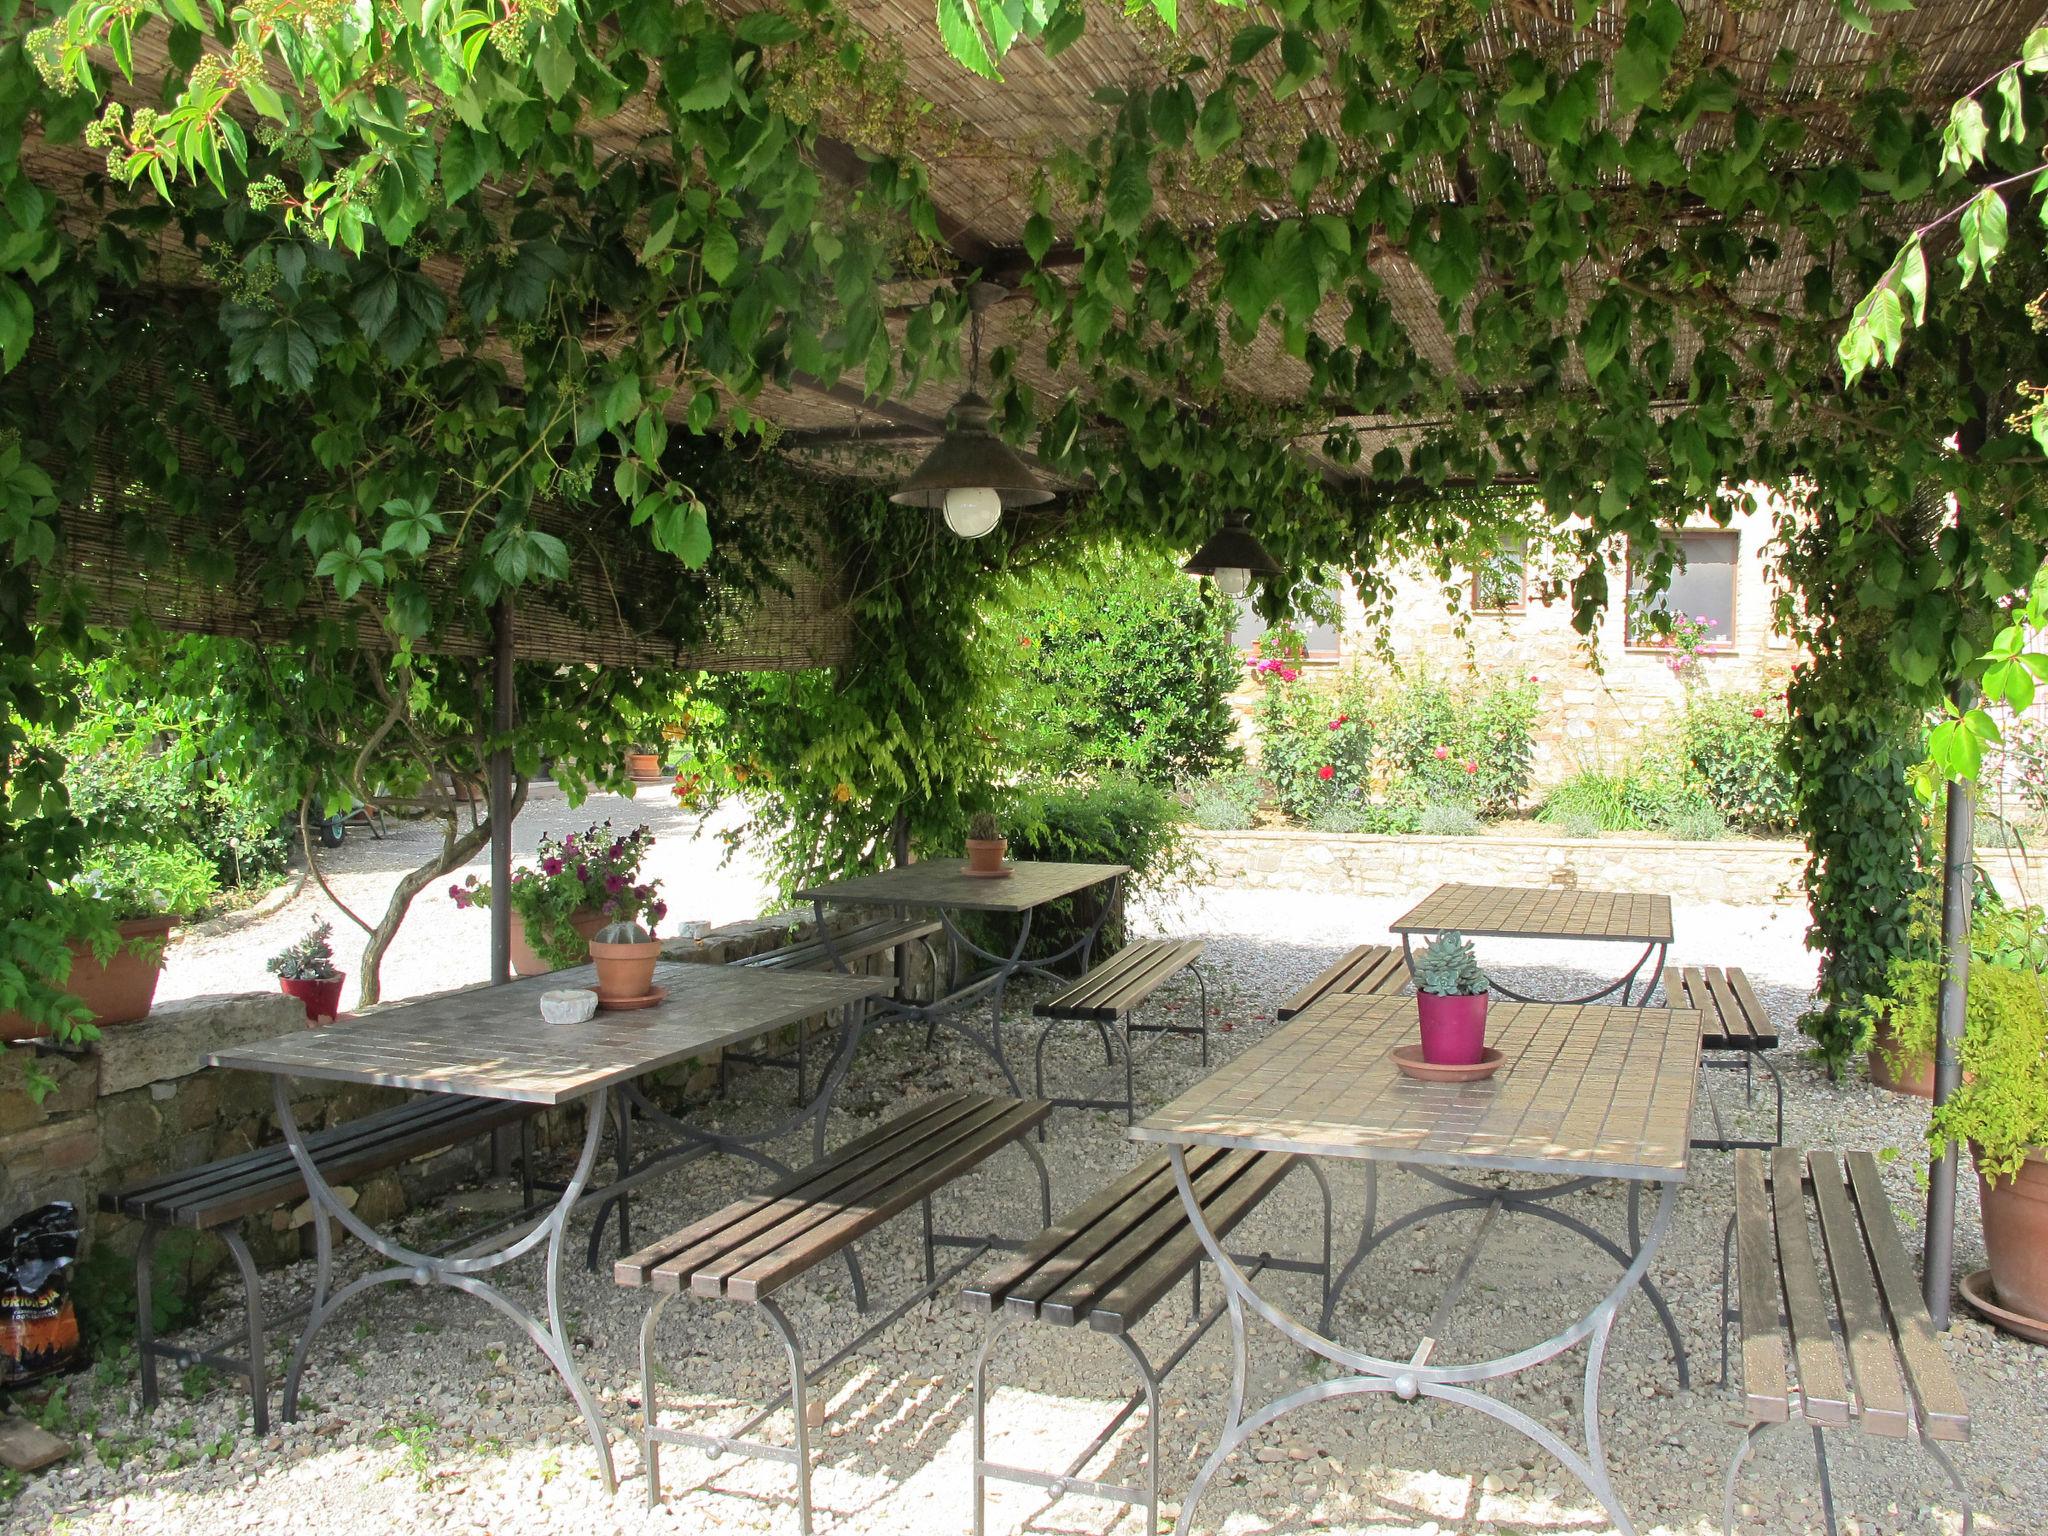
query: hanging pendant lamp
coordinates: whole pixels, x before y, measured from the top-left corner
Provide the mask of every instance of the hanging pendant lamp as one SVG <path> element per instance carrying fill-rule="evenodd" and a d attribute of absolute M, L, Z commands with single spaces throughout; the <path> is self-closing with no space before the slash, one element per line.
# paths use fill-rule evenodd
<path fill-rule="evenodd" d="M 968 294 L 971 355 L 968 389 L 951 409 L 945 436 L 890 498 L 894 503 L 942 510 L 948 528 L 961 539 L 982 537 L 997 527 L 1002 511 L 1044 503 L 1053 495 L 1014 449 L 997 437 L 990 427 L 991 407 L 977 390 L 980 355 L 980 314 L 997 292 L 991 285 L 978 285 Z"/>
<path fill-rule="evenodd" d="M 1209 538 L 1183 566 L 1184 572 L 1197 577 L 1208 576 L 1221 593 L 1232 598 L 1242 597 L 1249 589 L 1253 576 L 1270 577 L 1282 574 L 1282 567 L 1248 528 L 1244 514 L 1234 511 L 1226 514 L 1223 527 Z"/>

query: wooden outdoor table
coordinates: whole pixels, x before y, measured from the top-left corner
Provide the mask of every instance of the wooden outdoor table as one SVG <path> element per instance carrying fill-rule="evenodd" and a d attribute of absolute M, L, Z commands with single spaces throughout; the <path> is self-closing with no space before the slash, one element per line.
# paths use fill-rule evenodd
<path fill-rule="evenodd" d="M 352 1298 L 376 1286 L 401 1281 L 444 1285 L 478 1296 L 522 1327 L 562 1378 L 585 1421 L 608 1489 L 616 1486 L 603 1421 L 573 1361 L 559 1298 L 560 1261 L 570 1215 L 583 1203 L 616 1200 L 617 1188 L 589 1189 L 612 1092 L 633 1092 L 633 1079 L 824 1012 L 847 1010 L 890 988 L 889 978 L 779 972 L 666 962 L 654 974 L 669 997 L 656 1007 L 633 1012 L 601 1012 L 584 1025 L 551 1025 L 539 1018 L 538 996 L 551 988 L 594 984 L 592 967 L 438 996 L 359 1018 L 208 1054 L 206 1064 L 270 1074 L 279 1124 L 320 1218 L 331 1218 L 389 1263 L 332 1292 L 332 1238 L 328 1219 L 316 1219 L 316 1282 L 311 1311 L 290 1363 L 283 1398 L 284 1418 L 294 1419 L 302 1370 L 316 1333 Z M 289 1080 L 297 1076 L 546 1105 L 586 1103 L 586 1130 L 575 1172 L 547 1212 L 496 1250 L 440 1256 L 419 1252 L 370 1227 L 342 1202 L 309 1153 L 292 1108 Z M 485 1276 L 545 1242 L 546 1326 Z M 646 1167 L 629 1171 L 634 1182 L 648 1175 Z"/>
<path fill-rule="evenodd" d="M 948 858 L 898 866 L 873 875 L 834 881 L 797 892 L 797 898 L 812 901 L 819 934 L 829 950 L 833 942 L 824 916 L 827 905 L 860 905 L 935 912 L 944 926 L 952 956 L 969 955 L 984 967 L 926 1005 L 900 999 L 889 1004 L 889 1012 L 947 1026 L 982 1050 L 995 1063 L 1013 1093 L 1022 1094 L 1021 1084 L 1006 1057 L 1001 1038 L 1002 1006 L 1008 983 L 1020 972 L 1060 979 L 1055 966 L 1078 954 L 1084 969 L 1130 868 L 1124 865 L 1020 860 L 1008 863 L 1009 877 L 989 878 L 964 874 L 964 860 Z M 1030 960 L 1024 956 L 1037 908 L 1106 885 L 1097 914 L 1082 936 L 1056 953 Z M 987 949 L 968 937 L 957 920 L 962 912 L 1018 918 L 1015 940 L 1007 954 Z M 965 1009 L 983 994 L 992 995 L 991 1023 L 985 1035 L 965 1019 Z M 834 954 L 839 970 L 848 969 Z"/>
<path fill-rule="evenodd" d="M 1463 1085 L 1424 1084 L 1400 1075 L 1389 1053 L 1417 1037 L 1414 1000 L 1353 994 L 1321 1002 L 1132 1128 L 1134 1139 L 1165 1143 L 1190 1220 L 1227 1286 L 1235 1335 L 1235 1380 L 1221 1437 L 1184 1499 L 1178 1529 L 1189 1532 L 1201 1494 L 1231 1451 L 1267 1424 L 1308 1403 L 1365 1393 L 1437 1398 L 1481 1411 L 1539 1444 L 1583 1482 L 1623 1533 L 1634 1532 L 1604 1463 L 1598 1401 L 1601 1369 L 1615 1317 L 1639 1284 L 1654 1304 L 1673 1346 L 1681 1387 L 1689 1381 L 1684 1346 L 1662 1296 L 1643 1278 L 1671 1220 L 1677 1190 L 1687 1172 L 1700 1021 L 1694 1012 L 1563 1004 L 1497 1004 L 1489 1010 L 1488 1039 L 1506 1058 L 1493 1078 Z M 1368 1180 L 1367 1214 L 1358 1247 L 1328 1293 L 1318 1326 L 1310 1326 L 1261 1296 L 1205 1223 L 1186 1170 L 1185 1149 L 1195 1146 L 1274 1150 L 1310 1157 L 1364 1159 Z M 1621 1277 L 1590 1311 L 1545 1341 L 1488 1359 L 1447 1365 L 1432 1358 L 1482 1246 L 1503 1216 L 1525 1215 L 1565 1228 L 1598 1247 L 1622 1267 Z M 1371 1250 L 1399 1232 L 1439 1214 L 1479 1210 L 1481 1221 L 1417 1347 L 1404 1359 L 1339 1343 L 1332 1328 L 1336 1300 Z M 1523 1411 L 1477 1388 L 1555 1357 L 1581 1341 L 1590 1341 L 1584 1371 L 1584 1456 Z M 1246 1414 L 1247 1311 L 1347 1373 L 1294 1391 Z M 1630 1191 L 1628 1247 L 1554 1206 L 1554 1201 L 1608 1178 L 1627 1182 Z M 1377 1164 L 1403 1165 L 1447 1195 L 1376 1230 Z M 1551 1175 L 1553 1182 L 1514 1190 L 1470 1181 L 1473 1174 Z M 1644 1186 L 1660 1185 L 1659 1206 L 1646 1234 L 1640 1233 L 1637 1202 Z"/>
<path fill-rule="evenodd" d="M 1413 937 L 1456 931 L 1469 938 L 1562 939 L 1643 945 L 1641 954 L 1623 977 L 1582 997 L 1557 1001 L 1591 1004 L 1619 992 L 1621 1004 L 1627 1007 L 1636 977 L 1646 977 L 1636 1008 L 1646 1005 L 1656 986 L 1673 934 L 1671 901 L 1667 895 L 1556 887 L 1526 888 L 1450 883 L 1439 886 L 1389 927 L 1402 938 L 1404 957 L 1413 972 Z M 1489 976 L 1489 988 L 1519 1002 L 1547 1001 L 1523 996 Z"/>

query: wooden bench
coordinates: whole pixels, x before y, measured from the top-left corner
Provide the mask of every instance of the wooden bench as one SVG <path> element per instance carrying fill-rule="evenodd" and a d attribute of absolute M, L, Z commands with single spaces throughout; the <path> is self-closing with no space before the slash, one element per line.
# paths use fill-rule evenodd
<path fill-rule="evenodd" d="M 254 1432 L 267 1434 L 266 1327 L 256 1266 L 236 1225 L 243 1219 L 305 1198 L 305 1181 L 289 1149 L 281 1143 L 100 1193 L 101 1210 L 134 1218 L 144 1223 L 134 1262 L 138 1303 L 137 1337 L 143 1408 L 154 1407 L 158 1396 L 157 1362 L 160 1358 L 181 1366 L 203 1364 L 245 1379 L 252 1395 Z M 530 1119 L 533 1105 L 431 1094 L 305 1138 L 308 1150 L 331 1182 L 340 1184 Z M 246 1355 L 227 1356 L 227 1339 L 195 1350 L 163 1343 L 155 1338 L 153 1312 L 153 1251 L 162 1231 L 172 1228 L 216 1233 L 224 1240 L 239 1269 L 245 1297 Z"/>
<path fill-rule="evenodd" d="M 1770 1150 L 1783 1142 L 1784 1080 L 1766 1053 L 1777 1048 L 1780 1038 L 1744 971 L 1739 968 L 1674 966 L 1664 969 L 1662 978 L 1667 1008 L 1697 1010 L 1701 1015 L 1702 1072 L 1711 1067 L 1744 1071 L 1746 1101 L 1753 1103 L 1754 1065 L 1761 1064 L 1772 1079 L 1775 1102 L 1775 1131 L 1770 1141 L 1728 1137 L 1718 1104 L 1710 1091 L 1703 1093 L 1715 1126 L 1712 1138 L 1692 1138 L 1693 1147 L 1712 1150 L 1747 1148 Z"/>
<path fill-rule="evenodd" d="M 1352 995 L 1397 995 L 1407 987 L 1410 979 L 1405 958 L 1399 948 L 1389 945 L 1360 945 L 1345 954 L 1282 1004 L 1277 1011 L 1277 1018 L 1284 1023 L 1325 998 Z"/>
<path fill-rule="evenodd" d="M 832 936 L 830 946 L 817 933 L 798 942 L 730 963 L 759 969 L 830 971 L 841 965 L 855 966 L 914 942 L 923 946 L 937 976 L 937 957 L 930 940 L 944 928 L 938 920 L 876 919 Z M 721 1095 L 727 1091 L 732 1064 L 792 1069 L 796 1075 L 796 1103 L 805 1103 L 811 1031 L 807 1025 L 798 1025 L 794 1050 L 779 1055 L 728 1048 L 720 1054 L 718 1084 Z"/>
<path fill-rule="evenodd" d="M 954 1092 L 920 1104 L 759 1195 L 742 1199 L 615 1264 L 617 1283 L 656 1292 L 641 1329 L 644 1429 L 641 1437 L 651 1507 L 660 1503 L 659 1446 L 685 1445 L 794 1463 L 797 1477 L 800 1530 L 807 1536 L 812 1529 L 809 1386 L 989 1251 L 1005 1244 L 994 1234 L 961 1238 L 934 1232 L 931 1196 L 1013 1143 L 1030 1159 L 1038 1175 L 1042 1210 L 1050 1221 L 1049 1177 L 1028 1135 L 1050 1113 L 1048 1104 L 974 1092 Z M 757 1305 L 781 1334 L 790 1364 L 790 1389 L 728 1434 L 716 1435 L 659 1425 L 653 1364 L 655 1331 L 668 1304 L 685 1294 Z M 923 1212 L 925 1285 L 817 1368 L 807 1369 L 802 1341 L 776 1300 L 777 1292 L 828 1260 L 848 1252 L 859 1238 L 916 1204 Z M 794 1417 L 793 1447 L 744 1437 L 787 1403 Z M 967 1246 L 968 1256 L 941 1275 L 935 1262 L 937 1246 Z M 866 1311 L 865 1290 L 856 1284 L 856 1305 Z"/>
<path fill-rule="evenodd" d="M 1195 965 L 1206 949 L 1201 941 L 1148 940 L 1129 943 L 1051 998 L 1036 1005 L 1034 1014 L 1048 1021 L 1039 1032 L 1035 1048 L 1035 1094 L 1055 1106 L 1074 1108 L 1123 1108 L 1127 1124 L 1135 1118 L 1135 1091 L 1132 1035 L 1142 1033 L 1196 1037 L 1200 1040 L 1202 1066 L 1209 1064 L 1207 983 Z M 1106 1059 L 1112 1064 L 1111 1029 L 1119 1032 L 1124 1064 L 1125 1094 L 1121 1099 L 1047 1096 L 1044 1091 L 1044 1051 L 1051 1034 L 1061 1023 L 1080 1022 L 1093 1025 L 1103 1034 Z M 1200 1009 L 1196 1025 L 1134 1021 L 1134 1015 L 1160 987 L 1183 971 L 1189 971 L 1198 984 Z"/>
<path fill-rule="evenodd" d="M 1923 1302 L 1917 1274 L 1899 1233 L 1872 1153 L 1779 1148 L 1767 1154 L 1754 1148 L 1736 1151 L 1733 1241 L 1738 1300 L 1731 1307 L 1725 1242 L 1723 1278 L 1723 1382 L 1727 1376 L 1729 1327 L 1739 1327 L 1747 1431 L 1727 1473 L 1723 1533 L 1732 1532 L 1738 1473 L 1760 1433 L 1798 1417 L 1810 1426 L 1818 1459 L 1824 1516 L 1830 1534 L 1837 1528 L 1822 1429 L 1853 1426 L 1872 1436 L 1914 1440 L 1947 1474 L 1962 1504 L 1964 1532 L 1971 1530 L 1972 1514 L 1963 1480 L 1937 1443 L 1969 1440 L 1970 1414 Z M 1817 1224 L 1827 1262 L 1825 1279 L 1810 1233 Z"/>
<path fill-rule="evenodd" d="M 975 1536 L 983 1532 L 988 1478 L 1047 1489 L 1055 1499 L 1069 1492 L 1147 1508 L 1146 1531 L 1158 1531 L 1159 1386 L 1226 1309 L 1202 1313 L 1199 1280 L 1204 1248 L 1187 1215 L 1166 1155 L 1161 1152 L 1107 1187 L 962 1293 L 967 1311 L 989 1318 L 976 1362 L 974 1383 L 973 1486 Z M 989 1461 L 986 1454 L 988 1357 L 1008 1324 L 1034 1321 L 1064 1328 L 1084 1327 L 1114 1337 L 1133 1361 L 1142 1384 L 1098 1436 L 1060 1473 Z M 1188 1177 L 1219 1243 L 1298 1165 L 1317 1177 L 1323 1197 L 1324 1239 L 1320 1261 L 1259 1256 L 1247 1269 L 1291 1269 L 1320 1274 L 1327 1302 L 1330 1268 L 1330 1193 L 1314 1160 L 1278 1153 L 1196 1147 L 1187 1154 Z M 1157 1370 L 1131 1332 L 1184 1277 L 1193 1280 L 1193 1326 Z M 1084 1477 L 1082 1471 L 1141 1404 L 1147 1413 L 1144 1485 L 1135 1487 Z"/>

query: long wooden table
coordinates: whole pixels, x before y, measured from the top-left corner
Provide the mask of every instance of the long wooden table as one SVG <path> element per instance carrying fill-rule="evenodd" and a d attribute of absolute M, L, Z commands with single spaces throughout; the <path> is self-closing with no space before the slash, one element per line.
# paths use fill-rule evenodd
<path fill-rule="evenodd" d="M 283 1417 L 294 1419 L 301 1376 L 315 1335 L 351 1299 L 377 1286 L 403 1281 L 447 1286 L 477 1296 L 521 1327 L 562 1378 L 586 1423 L 608 1490 L 616 1485 L 604 1422 L 573 1360 L 559 1296 L 560 1262 L 570 1216 L 583 1204 L 616 1200 L 615 1188 L 591 1189 L 609 1097 L 649 1073 L 744 1042 L 821 1013 L 855 1008 L 894 985 L 889 979 L 664 962 L 656 968 L 655 983 L 669 992 L 665 1002 L 642 1011 L 598 1014 L 584 1025 L 551 1025 L 539 1018 L 538 996 L 551 988 L 595 984 L 591 967 L 429 998 L 372 1015 L 211 1053 L 206 1064 L 270 1074 L 279 1126 L 303 1175 L 316 1212 L 316 1278 L 313 1305 L 286 1374 Z M 311 1155 L 291 1104 L 290 1081 L 297 1076 L 552 1106 L 581 1102 L 587 1111 L 584 1139 L 575 1170 L 551 1207 L 495 1250 L 424 1254 L 371 1227 L 344 1204 Z M 546 1325 L 485 1276 L 545 1244 Z M 332 1220 L 387 1261 L 386 1265 L 333 1290 Z"/>
<path fill-rule="evenodd" d="M 1491 1079 L 1459 1085 L 1420 1083 L 1400 1074 L 1389 1053 L 1416 1038 L 1414 1000 L 1353 994 L 1321 1001 L 1131 1129 L 1133 1138 L 1165 1144 L 1188 1216 L 1227 1288 L 1235 1337 L 1235 1379 L 1220 1439 L 1183 1500 L 1178 1531 L 1192 1531 L 1196 1506 L 1224 1459 L 1249 1437 L 1300 1406 L 1356 1394 L 1435 1398 L 1480 1411 L 1536 1442 L 1584 1482 L 1623 1533 L 1634 1531 L 1604 1462 L 1598 1400 L 1602 1365 L 1616 1316 L 1639 1285 L 1656 1308 L 1672 1344 L 1681 1387 L 1688 1381 L 1685 1348 L 1666 1304 L 1644 1275 L 1669 1227 L 1678 1187 L 1687 1174 L 1701 1022 L 1696 1012 L 1568 1004 L 1497 1004 L 1489 1010 L 1488 1036 L 1506 1061 Z M 1358 1247 L 1329 1291 L 1318 1324 L 1300 1320 L 1258 1292 L 1209 1226 L 1188 1176 L 1189 1147 L 1254 1149 L 1365 1162 L 1368 1210 Z M 1443 1363 L 1434 1357 L 1483 1244 L 1509 1216 L 1526 1216 L 1565 1229 L 1595 1245 L 1621 1266 L 1621 1276 L 1590 1310 L 1539 1343 L 1469 1362 Z M 1437 1215 L 1476 1210 L 1481 1218 L 1438 1306 L 1407 1357 L 1372 1352 L 1337 1340 L 1333 1323 L 1337 1299 L 1370 1252 L 1396 1234 Z M 1583 1455 L 1548 1426 L 1479 1387 L 1534 1367 L 1585 1341 Z M 1253 1315 L 1342 1371 L 1245 1412 L 1248 1317 Z M 1630 1192 L 1627 1247 L 1556 1204 L 1562 1198 L 1603 1180 L 1625 1180 Z M 1377 1167 L 1396 1163 L 1444 1192 L 1444 1197 L 1377 1227 Z M 1517 1188 L 1472 1182 L 1471 1175 L 1542 1175 L 1552 1182 Z M 1646 1234 L 1639 1227 L 1637 1200 L 1651 1183 L 1660 1186 L 1659 1204 Z"/>
<path fill-rule="evenodd" d="M 1447 882 L 1389 925 L 1400 938 L 1411 973 L 1414 965 L 1412 942 L 1416 936 L 1458 932 L 1469 938 L 1550 939 L 1643 945 L 1636 962 L 1618 979 L 1580 997 L 1558 1001 L 1592 1004 L 1619 992 L 1622 1005 L 1628 1005 L 1636 978 L 1643 977 L 1642 991 L 1634 1006 L 1645 1007 L 1654 991 L 1673 937 L 1672 907 L 1669 895 L 1557 887 L 1523 888 Z M 1489 975 L 1489 988 L 1517 1001 L 1547 1001 L 1521 995 Z"/>

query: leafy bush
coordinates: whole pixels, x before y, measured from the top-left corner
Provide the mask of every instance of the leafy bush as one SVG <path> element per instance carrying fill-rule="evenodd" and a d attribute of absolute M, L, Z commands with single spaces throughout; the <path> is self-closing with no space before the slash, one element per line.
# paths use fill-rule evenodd
<path fill-rule="evenodd" d="M 1235 773 L 1212 777 L 1193 785 L 1186 793 L 1189 820 L 1197 827 L 1213 831 L 1245 830 L 1254 826 L 1256 809 L 1263 795 L 1263 788 L 1257 776 L 1246 773 Z"/>
<path fill-rule="evenodd" d="M 1664 829 L 1671 837 L 1684 841 L 1718 841 L 1727 835 L 1729 827 L 1719 811 L 1712 806 L 1705 804 L 1681 807 L 1668 818 Z"/>
<path fill-rule="evenodd" d="M 191 844 L 177 843 L 161 846 L 142 843 L 118 843 L 97 847 L 82 868 L 76 889 L 105 905 L 113 921 L 163 916 L 192 917 L 204 912 L 219 892 L 212 864 Z"/>
<path fill-rule="evenodd" d="M 1370 792 L 1375 746 L 1370 703 L 1348 686 L 1331 689 L 1270 672 L 1256 710 L 1260 736 L 1260 770 L 1273 786 L 1282 810 L 1296 821 L 1312 822 L 1318 814 L 1335 806 L 1362 806 Z"/>
<path fill-rule="evenodd" d="M 1785 727 L 1783 707 L 1770 695 L 1713 694 L 1695 690 L 1680 722 L 1679 741 L 1686 772 L 1728 824 L 1750 832 L 1776 834 L 1789 830 L 1795 822 L 1797 786 L 1784 759 Z"/>
<path fill-rule="evenodd" d="M 1235 761 L 1234 720 L 1227 699 L 1240 680 L 1240 662 L 1231 640 L 1234 608 L 1208 585 L 1189 581 L 1170 558 L 1111 546 L 1092 551 L 1075 562 L 1035 569 L 990 616 L 999 633 L 1016 636 L 1006 642 L 1010 676 L 999 685 L 996 714 L 1036 773 L 1056 778 L 1119 772 L 1162 784 L 1200 777 Z"/>
<path fill-rule="evenodd" d="M 187 842 L 212 865 L 220 885 L 251 886 L 282 873 L 288 862 L 291 844 L 281 829 L 282 812 L 248 788 L 217 779 L 181 760 L 181 755 L 157 751 L 130 738 L 93 752 L 70 743 L 77 755 L 67 765 L 66 784 L 74 809 L 105 836 L 133 842 Z"/>
<path fill-rule="evenodd" d="M 1411 807 L 1379 804 L 1341 803 L 1320 810 L 1309 822 L 1311 830 L 1336 835 L 1374 834 L 1385 835 L 1401 835 L 1416 832 L 1417 813 Z"/>
<path fill-rule="evenodd" d="M 1600 812 L 1589 807 L 1568 806 L 1554 813 L 1547 807 L 1543 819 L 1565 837 L 1590 839 L 1599 837 L 1607 830 Z"/>
<path fill-rule="evenodd" d="M 1415 831 L 1424 835 L 1443 837 L 1467 837 L 1477 835 L 1484 830 L 1478 817 L 1469 805 L 1456 801 L 1441 801 L 1425 806 L 1416 819 Z"/>
<path fill-rule="evenodd" d="M 1688 782 L 1674 765 L 1658 757 L 1645 757 L 1616 772 L 1599 767 L 1583 767 L 1552 789 L 1539 816 L 1542 821 L 1579 828 L 1568 835 L 1594 835 L 1603 831 L 1666 831 L 1676 824 L 1701 825 L 1701 813 L 1714 810 L 1699 790 Z"/>
<path fill-rule="evenodd" d="M 1132 777 L 1111 777 L 1092 783 L 1032 782 L 1010 789 L 1001 813 L 1012 859 L 1126 864 L 1131 869 L 1123 884 L 1126 906 L 1132 898 L 1170 896 L 1192 885 L 1200 869 L 1198 857 L 1185 835 L 1177 802 L 1164 790 Z M 1104 888 L 1099 887 L 1037 911 L 1033 926 L 1033 949 L 1041 954 L 1068 946 L 1094 919 Z M 1122 921 L 1112 916 L 1096 955 L 1123 942 Z"/>
<path fill-rule="evenodd" d="M 2036 971 L 1992 966 L 1973 974 L 1969 985 L 1964 1036 L 1959 1053 L 1963 1080 L 1951 1098 L 1932 1113 L 1928 1142 L 1938 1153 L 1949 1138 L 1972 1145 L 1981 1171 L 1990 1179 L 2015 1176 L 2029 1153 L 2048 1145 L 2048 1055 L 2042 1044 L 2048 1033 L 2048 985 Z"/>

